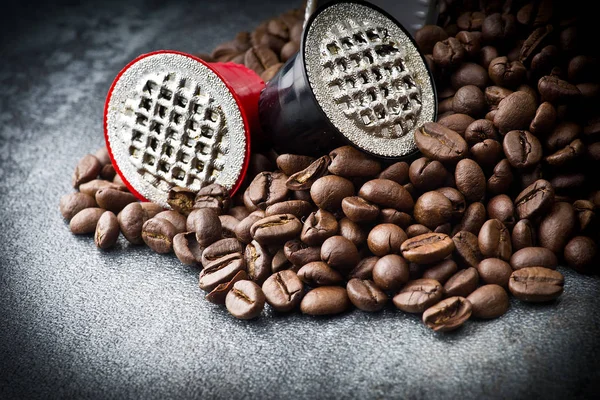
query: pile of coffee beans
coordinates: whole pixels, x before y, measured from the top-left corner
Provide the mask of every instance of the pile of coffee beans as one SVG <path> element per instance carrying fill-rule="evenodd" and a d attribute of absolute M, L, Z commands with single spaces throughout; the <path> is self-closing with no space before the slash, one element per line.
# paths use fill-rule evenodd
<path fill-rule="evenodd" d="M 551 1 L 476 4 L 455 13 L 450 3 L 443 3 L 442 26 L 425 26 L 415 36 L 435 76 L 440 100 L 438 122 L 424 124 L 413 133 L 421 155 L 413 161 L 383 162 L 345 145 L 319 157 L 277 153 L 271 149 L 253 152 L 246 182 L 232 198 L 222 186 L 210 184 L 197 193 L 174 187 L 169 194 L 170 211 L 153 204 L 137 202 L 114 172 L 104 148 L 79 160 L 72 182 L 79 191 L 62 197 L 60 207 L 74 234 L 93 234 L 98 248 L 113 247 L 120 233 L 132 244 L 145 244 L 158 253 L 173 253 L 184 264 L 200 267 L 199 284 L 209 302 L 224 305 L 236 319 L 257 318 L 267 305 L 280 314 L 297 310 L 310 315 L 332 315 L 354 308 L 373 313 L 391 304 L 404 312 L 421 314 L 424 325 L 438 332 L 456 329 L 470 318 L 495 319 L 509 310 L 509 294 L 524 302 L 549 302 L 563 293 L 564 278 L 555 268 L 563 264 L 583 273 L 597 273 L 600 231 L 596 211 L 600 205 L 600 179 L 594 176 L 600 164 L 599 85 L 596 72 L 597 59 L 585 45 L 579 22 L 569 11 L 555 9 Z M 285 47 L 300 35 L 286 18 L 301 23 L 301 13 L 293 11 L 260 26 L 250 37 L 251 48 L 239 45 L 240 38 L 218 48 L 211 57 L 248 63 L 260 48 L 278 47 L 281 61 Z M 289 34 L 278 34 L 277 26 Z"/>

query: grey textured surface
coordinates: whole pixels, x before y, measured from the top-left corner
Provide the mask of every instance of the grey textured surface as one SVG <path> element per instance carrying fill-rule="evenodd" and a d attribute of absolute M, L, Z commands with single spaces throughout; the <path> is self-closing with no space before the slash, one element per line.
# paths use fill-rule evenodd
<path fill-rule="evenodd" d="M 97 251 L 90 237 L 72 237 L 58 211 L 59 196 L 70 191 L 71 170 L 82 155 L 102 145 L 102 109 L 107 89 L 118 70 L 138 54 L 162 48 L 190 51 L 208 51 L 220 41 L 296 4 L 280 2 L 207 2 L 173 3 L 168 7 L 150 1 L 97 3 L 28 12 L 18 23 L 8 24 L 10 34 L 2 35 L 0 78 L 4 94 L 0 97 L 0 309 L 0 398 L 134 398 L 155 399 L 192 397 L 215 398 L 546 398 L 595 397 L 599 388 L 600 279 L 567 272 L 565 293 L 555 304 L 539 306 L 514 303 L 504 317 L 490 322 L 470 321 L 457 333 L 438 335 L 426 329 L 416 316 L 405 315 L 391 308 L 375 315 L 356 311 L 333 318 L 308 318 L 300 315 L 280 316 L 268 313 L 255 322 L 234 321 L 224 310 L 205 301 L 197 285 L 197 269 L 182 266 L 173 256 L 158 256 L 146 248 L 133 248 L 120 241 L 117 248 L 108 252 Z"/>

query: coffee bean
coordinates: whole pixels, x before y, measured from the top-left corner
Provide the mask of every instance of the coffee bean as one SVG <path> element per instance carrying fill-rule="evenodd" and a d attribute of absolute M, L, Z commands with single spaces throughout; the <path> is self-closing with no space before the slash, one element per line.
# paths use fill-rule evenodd
<path fill-rule="evenodd" d="M 354 186 L 350 180 L 334 175 L 329 175 L 320 178 L 315 181 L 310 190 L 312 201 L 320 208 L 331 212 L 340 210 L 342 201 L 345 197 L 354 196 Z"/>
<path fill-rule="evenodd" d="M 439 282 L 432 279 L 418 279 L 413 281 L 408 282 L 397 295 L 393 297 L 393 302 L 396 307 L 405 312 L 414 313 L 421 313 L 442 300 L 443 294 L 443 290 L 442 286 Z"/>
<path fill-rule="evenodd" d="M 403 186 L 393 181 L 385 179 L 374 179 L 367 182 L 359 189 L 359 196 L 367 200 L 384 208 L 393 208 L 400 211 L 410 212 L 414 206 L 414 202 L 411 196 Z"/>
<path fill-rule="evenodd" d="M 563 202 L 556 202 L 550 212 L 544 217 L 540 223 L 538 232 L 540 245 L 551 250 L 556 254 L 562 253 L 566 244 L 571 238 L 575 232 L 577 224 L 575 212 L 571 204 Z"/>
<path fill-rule="evenodd" d="M 510 233 L 503 223 L 496 219 L 490 219 L 483 224 L 478 236 L 478 241 L 480 250 L 483 256 L 487 258 L 500 258 L 506 261 L 509 260 L 512 253 L 512 245 Z"/>
<path fill-rule="evenodd" d="M 115 176 L 116 172 L 114 168 L 111 164 L 107 164 L 102 167 L 100 171 L 99 176 L 103 179 L 111 181 Z"/>
<path fill-rule="evenodd" d="M 498 105 L 498 110 L 494 117 L 494 124 L 502 134 L 515 130 L 520 130 L 527 129 L 536 112 L 537 105 L 535 100 L 532 96 L 525 92 L 517 91 L 505 97 Z"/>
<path fill-rule="evenodd" d="M 569 266 L 580 272 L 587 272 L 596 258 L 597 252 L 597 245 L 590 237 L 582 236 L 576 236 L 570 240 L 565 247 L 564 252 L 564 258 Z"/>
<path fill-rule="evenodd" d="M 370 231 L 367 242 L 369 250 L 375 255 L 380 257 L 389 254 L 399 254 L 402 243 L 407 240 L 407 236 L 403 229 L 393 224 L 379 224 Z"/>
<path fill-rule="evenodd" d="M 379 216 L 378 223 L 389 223 L 397 225 L 404 229 L 412 222 L 412 218 L 409 214 L 395 210 L 396 209 L 387 208 L 381 210 Z"/>
<path fill-rule="evenodd" d="M 222 229 L 221 222 L 216 212 L 210 209 L 194 209 L 187 218 L 186 223 L 186 231 L 192 231 L 196 232 L 197 241 L 201 247 L 206 247 L 220 239 L 222 236 Z"/>
<path fill-rule="evenodd" d="M 337 234 L 339 227 L 337 220 L 332 214 L 324 210 L 320 209 L 316 212 L 311 213 L 305 222 L 301 232 L 301 240 L 310 246 L 320 245 L 322 243 L 328 238 Z"/>
<path fill-rule="evenodd" d="M 284 246 L 284 253 L 286 257 L 293 265 L 298 266 L 302 266 L 311 262 L 317 261 L 321 261 L 320 252 L 320 247 L 316 246 L 309 246 L 297 239 L 295 239 L 286 242 Z"/>
<path fill-rule="evenodd" d="M 468 57 L 476 57 L 481 50 L 482 38 L 482 33 L 478 32 L 461 31 L 455 36 L 465 50 Z"/>
<path fill-rule="evenodd" d="M 154 216 L 154 218 L 159 218 L 164 219 L 172 223 L 175 228 L 177 233 L 186 232 L 186 217 L 176 211 L 167 210 L 159 213 Z"/>
<path fill-rule="evenodd" d="M 237 239 L 241 242 L 245 244 L 249 243 L 253 240 L 250 231 L 252 226 L 258 221 L 265 217 L 265 212 L 261 210 L 257 210 L 248 215 L 247 217 L 240 221 L 235 230 L 235 234 Z M 188 216 L 188 229 L 190 229 L 190 225 L 189 221 L 190 219 Z M 193 211 L 191 215 L 194 213 Z"/>
<path fill-rule="evenodd" d="M 142 226 L 150 217 L 143 207 L 141 203 L 135 202 L 127 205 L 117 216 L 120 230 L 128 241 L 133 244 L 143 244 L 142 235 Z"/>
<path fill-rule="evenodd" d="M 487 111 L 487 104 L 483 92 L 476 86 L 470 85 L 459 88 L 453 98 L 453 111 L 457 113 L 461 113 L 469 115 L 475 118 L 485 114 Z"/>
<path fill-rule="evenodd" d="M 329 266 L 325 262 L 319 261 L 310 262 L 300 268 L 298 272 L 298 277 L 306 284 L 312 287 L 337 285 L 343 283 L 343 278 L 340 273 Z"/>
<path fill-rule="evenodd" d="M 480 287 L 468 296 L 467 299 L 472 305 L 472 316 L 476 318 L 487 319 L 497 318 L 505 314 L 509 307 L 509 297 L 505 290 L 501 286 L 494 284 L 489 284 Z"/>
<path fill-rule="evenodd" d="M 270 216 L 280 214 L 293 214 L 296 218 L 301 219 L 307 218 L 313 210 L 313 206 L 308 201 L 300 200 L 290 200 L 279 203 L 275 203 L 267 207 L 265 211 L 265 216 Z"/>
<path fill-rule="evenodd" d="M 357 265 L 349 274 L 349 278 L 354 278 L 364 280 L 368 280 L 372 279 L 372 271 L 376 263 L 380 258 L 376 256 L 370 256 L 372 257 L 363 258 Z"/>
<path fill-rule="evenodd" d="M 436 43 L 447 39 L 448 36 L 444 29 L 436 25 L 425 25 L 415 32 L 415 39 L 419 48 L 423 54 L 431 54 Z"/>
<path fill-rule="evenodd" d="M 102 166 L 98 159 L 92 154 L 86 154 L 83 158 L 79 160 L 72 177 L 72 187 L 77 188 L 82 184 L 90 181 L 96 178 L 100 172 Z"/>
<path fill-rule="evenodd" d="M 351 220 L 355 222 L 366 222 L 375 220 L 379 214 L 379 208 L 375 205 L 360 197 L 356 196 L 351 196 L 343 199 L 341 204 L 344 214 Z"/>
<path fill-rule="evenodd" d="M 402 256 L 409 261 L 421 264 L 428 264 L 440 261 L 453 252 L 454 246 L 453 242 L 448 235 L 440 233 L 428 233 L 405 240 L 402 244 L 401 247 Z"/>
<path fill-rule="evenodd" d="M 217 260 L 227 255 L 237 253 L 242 254 L 244 250 L 242 245 L 237 239 L 233 238 L 226 238 L 215 242 L 204 249 L 201 253 L 200 261 L 201 261 L 203 266 L 206 266 L 212 262 Z M 196 245 L 200 247 L 196 241 Z M 188 240 L 191 245 L 190 239 L 188 239 Z"/>
<path fill-rule="evenodd" d="M 457 18 L 457 22 L 458 28 L 463 30 L 472 31 L 480 30 L 482 26 L 483 21 L 485 18 L 485 13 L 474 11 L 476 12 L 464 12 Z"/>
<path fill-rule="evenodd" d="M 580 139 L 576 139 L 565 147 L 550 155 L 545 158 L 546 163 L 556 167 L 561 166 L 576 159 L 581 156 L 585 152 L 585 148 L 583 143 Z"/>
<path fill-rule="evenodd" d="M 227 310 L 235 317 L 239 319 L 252 319 L 258 317 L 264 308 L 265 300 L 265 296 L 261 288 L 254 282 L 247 280 L 240 280 L 235 283 L 232 288 L 226 296 L 225 303 Z"/>
<path fill-rule="evenodd" d="M 453 213 L 453 206 L 450 200 L 440 192 L 436 191 L 431 191 L 424 194 L 417 199 L 414 209 L 414 216 L 416 221 L 430 229 L 434 229 L 438 226 L 446 223 L 451 220 Z"/>
<path fill-rule="evenodd" d="M 288 154 L 282 154 L 277 157 L 276 162 L 278 168 L 282 170 L 285 175 L 290 176 L 298 172 L 303 170 L 316 160 L 314 157 L 300 155 Z"/>
<path fill-rule="evenodd" d="M 513 251 L 515 252 L 524 248 L 528 247 L 532 247 L 536 245 L 536 232 L 535 228 L 532 224 L 528 219 L 523 219 L 518 221 L 514 227 L 512 233 L 512 243 Z"/>
<path fill-rule="evenodd" d="M 451 277 L 449 279 L 444 285 L 444 294 L 449 297 L 454 296 L 460 296 L 465 297 L 472 293 L 477 288 L 479 281 L 479 275 L 476 268 L 471 267 L 459 271 Z"/>
<path fill-rule="evenodd" d="M 479 119 L 474 121 L 466 128 L 465 133 L 465 139 L 468 145 L 472 146 L 482 142 L 487 139 L 498 140 L 499 136 L 497 131 L 495 127 L 491 121 L 484 119 Z"/>
<path fill-rule="evenodd" d="M 556 269 L 558 262 L 557 256 L 549 249 L 542 247 L 527 247 L 515 252 L 510 259 L 510 265 L 515 270 L 536 266 L 544 267 L 550 269 Z"/>
<path fill-rule="evenodd" d="M 114 246 L 116 243 L 120 232 L 118 223 L 117 218 L 114 213 L 109 211 L 105 211 L 101 216 L 98 221 L 96 227 L 94 238 L 96 246 L 101 249 L 107 249 Z"/>
<path fill-rule="evenodd" d="M 425 311 L 422 318 L 425 325 L 435 331 L 445 332 L 454 330 L 458 328 L 471 317 L 472 309 L 471 302 L 462 297 L 450 297 L 439 302 Z"/>
<path fill-rule="evenodd" d="M 239 271 L 231 280 L 225 283 L 220 284 L 204 297 L 212 303 L 220 305 L 224 305 L 225 303 L 227 294 L 230 292 L 236 282 L 247 279 L 247 275 L 245 271 Z"/>
<path fill-rule="evenodd" d="M 431 232 L 431 230 L 425 226 L 420 224 L 414 224 L 409 226 L 406 230 L 406 235 L 407 233 L 408 238 L 410 238 Z"/>
<path fill-rule="evenodd" d="M 138 200 L 133 194 L 119 190 L 114 189 L 110 188 L 104 188 L 97 191 L 95 197 L 96 202 L 100 208 L 104 208 L 115 213 L 117 213 L 122 210 L 125 206 Z"/>
<path fill-rule="evenodd" d="M 536 181 L 525 189 L 516 197 L 515 201 L 516 209 L 520 219 L 530 219 L 544 214 L 549 211 L 554 203 L 554 198 L 555 196 L 553 187 L 548 181 L 540 179 Z"/>
<path fill-rule="evenodd" d="M 549 75 L 541 78 L 538 82 L 538 90 L 542 98 L 542 101 L 546 101 L 555 104 L 576 100 L 582 94 L 576 86 L 553 75 Z"/>
<path fill-rule="evenodd" d="M 100 190 L 109 188 L 122 191 L 126 191 L 127 189 L 124 184 L 119 184 L 112 182 L 104 180 L 98 179 L 93 179 L 93 180 L 83 183 L 79 186 L 79 191 L 95 198 L 96 193 Z"/>
<path fill-rule="evenodd" d="M 486 220 L 486 210 L 484 205 L 480 202 L 476 202 L 469 205 L 465 211 L 464 215 L 461 221 L 455 228 L 452 232 L 455 234 L 460 231 L 467 231 L 474 234 L 478 234 L 483 224 Z"/>
<path fill-rule="evenodd" d="M 167 201 L 171 208 L 179 213 L 187 216 L 192 211 L 194 204 L 194 200 L 196 197 L 196 193 L 186 188 L 182 187 L 174 187 L 169 190 Z"/>
<path fill-rule="evenodd" d="M 97 207 L 95 199 L 91 196 L 84 193 L 76 192 L 62 196 L 60 200 L 60 211 L 63 217 L 68 220 L 72 219 L 74 216 L 82 210 L 88 208 Z"/>
<path fill-rule="evenodd" d="M 147 202 L 143 202 L 141 203 L 140 203 L 143 210 L 144 216 L 144 217 L 148 219 L 152 218 L 164 210 L 161 206 L 155 203 Z"/>
<path fill-rule="evenodd" d="M 455 171 L 456 188 L 464 195 L 466 200 L 470 202 L 474 202 L 481 201 L 485 195 L 486 183 L 485 176 L 480 166 L 472 160 L 468 159 L 463 159 L 458 162 Z"/>
<path fill-rule="evenodd" d="M 145 222 L 142 227 L 142 240 L 154 251 L 161 254 L 170 253 L 173 249 L 173 238 L 178 232 L 171 222 L 164 219 L 151 218 Z"/>
<path fill-rule="evenodd" d="M 321 247 L 321 259 L 335 269 L 342 272 L 351 270 L 353 268 L 357 265 L 360 259 L 356 246 L 349 240 L 341 236 L 332 236 L 324 241 Z"/>
<path fill-rule="evenodd" d="M 299 42 L 293 41 L 288 41 L 282 48 L 280 54 L 280 58 L 282 62 L 285 62 L 291 58 L 295 54 L 299 51 Z"/>
<path fill-rule="evenodd" d="M 466 268 L 472 267 L 476 268 L 483 258 L 478 243 L 478 237 L 468 231 L 460 231 L 452 237 L 455 248 L 455 255 L 456 259 L 460 265 Z"/>
<path fill-rule="evenodd" d="M 372 177 L 378 174 L 381 170 L 381 166 L 380 162 L 370 157 L 351 146 L 344 146 L 333 150 L 329 154 L 331 161 L 331 163 L 328 168 L 329 172 L 333 174 L 345 177 Z"/>
<path fill-rule="evenodd" d="M 202 262 L 202 258 L 203 248 L 199 246 L 195 236 L 195 232 L 185 232 L 183 233 L 179 233 L 173 237 L 173 250 L 176 256 L 183 264 L 190 265 L 198 264 Z M 204 263 L 202 264 L 206 265 L 209 263 Z"/>
<path fill-rule="evenodd" d="M 581 136 L 582 130 L 581 125 L 571 122 L 560 122 L 545 139 L 544 143 L 548 150 L 555 151 L 565 147 L 567 145 L 576 139 Z"/>
<path fill-rule="evenodd" d="M 245 271 L 246 269 L 244 259 L 240 253 L 232 253 L 218 259 L 206 265 L 199 275 L 199 285 L 201 289 L 210 292 L 215 289 L 218 285 L 229 281 L 240 271 Z"/>
<path fill-rule="evenodd" d="M 384 291 L 395 292 L 409 280 L 409 267 L 405 259 L 398 255 L 394 254 L 389 254 L 379 259 L 372 270 L 373 280 L 378 287 Z"/>
<path fill-rule="evenodd" d="M 433 61 L 442 68 L 449 68 L 454 67 L 462 63 L 466 55 L 466 51 L 460 42 L 456 38 L 450 37 L 442 41 L 437 42 L 434 46 L 432 51 Z"/>
<path fill-rule="evenodd" d="M 93 154 L 103 167 L 104 166 L 108 164 L 111 164 L 111 161 L 110 156 L 106 147 L 107 146 L 102 146 Z"/>
<path fill-rule="evenodd" d="M 542 156 L 542 148 L 539 140 L 528 131 L 516 130 L 512 130 L 505 135 L 503 142 L 503 147 L 506 157 L 512 166 L 519 169 L 531 167 L 539 162 Z"/>
<path fill-rule="evenodd" d="M 525 80 L 527 71 L 524 65 L 519 61 L 509 61 L 507 57 L 503 56 L 492 60 L 488 68 L 488 72 L 491 79 L 496 85 L 503 87 L 517 87 Z"/>
<path fill-rule="evenodd" d="M 204 187 L 197 193 L 197 195 L 194 200 L 193 208 L 208 208 L 214 210 L 219 215 L 227 213 L 231 204 L 231 199 L 228 190 L 220 184 L 211 184 Z M 252 200 L 254 200 L 253 196 Z"/>
<path fill-rule="evenodd" d="M 506 14 L 494 13 L 486 17 L 482 23 L 482 29 L 483 40 L 487 43 L 495 43 L 502 44 L 511 39 L 517 34 L 517 25 L 515 16 L 511 14 Z"/>
<path fill-rule="evenodd" d="M 422 278 L 427 279 L 432 279 L 438 282 L 443 285 L 448 279 L 456 273 L 457 269 L 457 264 L 453 260 L 447 259 L 439 262 L 428 267 L 423 273 Z"/>
<path fill-rule="evenodd" d="M 286 182 L 286 187 L 291 190 L 309 190 L 315 181 L 327 174 L 329 165 L 331 161 L 330 157 L 326 155 L 316 160 L 307 167 L 300 171 L 290 176 Z"/>
<path fill-rule="evenodd" d="M 498 220 L 509 229 L 512 229 L 516 222 L 515 213 L 515 208 L 513 203 L 510 197 L 504 194 L 495 196 L 488 201 L 487 209 L 487 213 L 490 219 L 496 219 Z"/>
<path fill-rule="evenodd" d="M 469 62 L 464 62 L 459 66 L 451 76 L 451 84 L 453 88 L 457 90 L 462 87 L 468 85 L 474 85 L 484 91 L 488 82 L 488 73 L 485 68 L 477 64 Z"/>
<path fill-rule="evenodd" d="M 222 238 L 236 238 L 235 230 L 238 225 L 240 221 L 230 215 L 219 215 L 219 219 L 221 223 L 222 229 Z"/>
<path fill-rule="evenodd" d="M 346 287 L 348 296 L 351 302 L 358 308 L 363 311 L 372 312 L 378 311 L 384 308 L 387 303 L 388 299 L 387 295 L 375 285 L 373 281 L 353 278 L 349 281 Z"/>
<path fill-rule="evenodd" d="M 404 162 L 397 162 L 392 164 L 379 173 L 377 177 L 379 179 L 386 179 L 394 181 L 402 185 L 408 183 L 409 175 L 409 167 L 408 163 Z"/>
<path fill-rule="evenodd" d="M 272 258 L 266 248 L 256 241 L 253 241 L 247 245 L 244 252 L 244 259 L 245 261 L 248 279 L 253 281 L 260 285 L 270 276 L 272 271 L 271 268 Z"/>
<path fill-rule="evenodd" d="M 295 272 L 288 270 L 284 270 L 273 274 L 265 281 L 262 287 L 267 302 L 274 309 L 279 312 L 288 312 L 297 307 L 301 300 L 303 295 L 303 285 Z"/>
<path fill-rule="evenodd" d="M 479 164 L 483 168 L 488 169 L 494 166 L 501 159 L 503 155 L 503 151 L 502 146 L 499 142 L 491 139 L 487 139 L 482 142 L 475 144 L 470 150 L 471 158 Z"/>
<path fill-rule="evenodd" d="M 302 229 L 302 224 L 296 217 L 291 214 L 280 214 L 263 218 L 254 223 L 250 229 L 250 233 L 253 239 L 262 244 L 268 244 L 283 243 L 297 236 Z"/>
<path fill-rule="evenodd" d="M 438 123 L 428 122 L 415 130 L 415 142 L 420 151 L 428 158 L 445 163 L 455 163 L 465 157 L 468 151 L 467 145 L 463 138 L 457 133 Z"/>
<path fill-rule="evenodd" d="M 367 233 L 356 223 L 352 221 L 347 218 L 344 218 L 339 221 L 339 234 L 349 240 L 353 243 L 358 247 L 364 244 L 367 240 Z"/>
<path fill-rule="evenodd" d="M 560 272 L 546 268 L 540 267 L 527 267 L 513 272 L 510 278 L 509 285 L 509 290 L 514 296 L 520 300 L 530 302 L 544 302 L 553 300 L 559 297 L 563 293 L 564 279 Z"/>
<path fill-rule="evenodd" d="M 578 200 L 573 203 L 573 207 L 576 213 L 579 224 L 580 231 L 584 232 L 590 228 L 594 225 L 596 219 L 595 206 L 593 202 L 585 200 Z"/>
<path fill-rule="evenodd" d="M 536 136 L 548 133 L 554 128 L 557 117 L 556 110 L 552 104 L 548 102 L 542 102 L 536 111 L 535 115 L 529 126 L 529 131 L 536 135 Z"/>
<path fill-rule="evenodd" d="M 328 315 L 337 314 L 346 311 L 351 305 L 346 289 L 338 286 L 321 286 L 309 291 L 302 300 L 300 306 L 302 313 L 315 316 L 322 315 Z"/>
<path fill-rule="evenodd" d="M 286 199 L 288 195 L 288 190 L 286 187 L 287 176 L 280 172 L 261 172 L 255 177 L 246 190 L 244 194 L 244 203 L 247 208 L 252 211 L 259 209 L 264 210 L 271 205 L 282 201 Z"/>
<path fill-rule="evenodd" d="M 71 220 L 69 225 L 70 229 L 73 234 L 87 234 L 95 232 L 97 224 L 99 220 L 102 215 L 106 210 L 102 208 L 93 207 L 84 209 L 77 213 Z"/>
<path fill-rule="evenodd" d="M 494 167 L 493 174 L 487 181 L 487 190 L 492 194 L 499 194 L 504 193 L 508 191 L 514 179 L 510 163 L 507 159 L 503 159 Z"/>
<path fill-rule="evenodd" d="M 555 175 L 550 181 L 550 183 L 555 190 L 556 193 L 564 193 L 568 191 L 574 191 L 579 189 L 585 186 L 586 180 L 586 175 L 582 173 L 567 173 L 563 174 Z"/>
<path fill-rule="evenodd" d="M 509 89 L 503 87 L 497 86 L 488 86 L 485 90 L 484 94 L 486 99 L 487 104 L 494 109 L 496 109 L 500 102 L 509 95 L 513 93 L 513 91 Z"/>
<path fill-rule="evenodd" d="M 273 65 L 279 62 L 277 55 L 268 47 L 263 45 L 259 45 L 248 49 L 245 55 L 244 59 L 244 63 L 247 67 L 251 69 L 260 75 L 268 68 Z"/>
<path fill-rule="evenodd" d="M 418 191 L 429 191 L 442 186 L 447 179 L 449 174 L 445 167 L 438 161 L 433 161 L 425 157 L 421 157 L 411 163 L 409 171 L 409 177 L 410 181 Z"/>

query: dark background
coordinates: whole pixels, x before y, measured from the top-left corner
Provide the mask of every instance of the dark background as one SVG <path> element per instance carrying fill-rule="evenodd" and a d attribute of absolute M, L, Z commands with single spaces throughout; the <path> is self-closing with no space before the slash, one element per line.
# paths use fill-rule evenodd
<path fill-rule="evenodd" d="M 438 335 L 425 328 L 417 316 L 403 314 L 392 307 L 374 315 L 355 311 L 331 319 L 273 315 L 269 310 L 258 321 L 235 321 L 225 310 L 206 302 L 197 286 L 198 269 L 181 265 L 173 255 L 163 256 L 152 253 L 147 247 L 129 247 L 121 237 L 117 248 L 107 252 L 97 250 L 91 237 L 71 236 L 57 208 L 60 196 L 73 190 L 70 186 L 71 173 L 79 157 L 103 145 L 102 114 L 106 92 L 118 71 L 137 55 L 160 48 L 205 53 L 240 30 L 250 30 L 265 19 L 299 5 L 300 1 L 209 1 L 170 2 L 136 1 L 35 3 L 18 1 L 1 12 L 0 41 L 0 399 L 25 398 L 264 398 L 552 398 L 593 397 L 599 390 L 600 280 L 561 269 L 566 278 L 565 294 L 551 305 L 528 305 L 513 301 L 508 314 L 494 321 L 469 321 L 459 332 Z"/>

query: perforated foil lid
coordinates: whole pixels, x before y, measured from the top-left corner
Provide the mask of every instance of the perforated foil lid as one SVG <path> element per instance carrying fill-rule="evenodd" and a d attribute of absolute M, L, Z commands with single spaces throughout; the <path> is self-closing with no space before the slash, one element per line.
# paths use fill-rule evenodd
<path fill-rule="evenodd" d="M 404 29 L 396 22 L 377 10 L 364 4 L 342 2 L 327 6 L 309 21 L 303 44 L 303 50 L 307 77 L 318 104 L 336 129 L 357 147 L 372 154 L 385 157 L 397 157 L 407 155 L 416 151 L 413 132 L 416 127 L 426 122 L 433 121 L 436 113 L 436 103 L 432 78 L 420 53 Z"/>
<path fill-rule="evenodd" d="M 116 79 L 107 99 L 105 114 L 105 134 L 108 148 L 116 168 L 126 184 L 139 196 L 167 207 L 167 195 L 170 188 L 178 186 L 197 191 L 206 184 L 216 182 L 230 189 L 240 180 L 247 157 L 248 131 L 234 95 L 223 81 L 213 70 L 196 58 L 182 53 L 170 52 L 157 52 L 139 57 L 126 67 Z"/>

